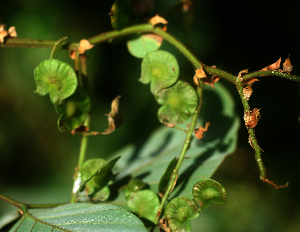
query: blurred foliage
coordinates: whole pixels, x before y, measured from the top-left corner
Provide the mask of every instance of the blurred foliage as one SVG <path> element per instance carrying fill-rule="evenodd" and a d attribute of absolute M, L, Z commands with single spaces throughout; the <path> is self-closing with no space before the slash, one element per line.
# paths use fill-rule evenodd
<path fill-rule="evenodd" d="M 290 185 L 287 189 L 276 190 L 259 180 L 259 173 L 255 163 L 254 155 L 248 143 L 248 135 L 244 126 L 240 130 L 240 140 L 237 151 L 225 160 L 223 164 L 213 177 L 227 189 L 227 204 L 223 206 L 212 206 L 202 213 L 198 220 L 191 221 L 193 229 L 208 231 L 295 231 L 300 230 L 299 215 L 300 174 L 299 137 L 299 83 L 288 81 L 273 77 L 263 77 L 260 82 L 253 85 L 254 93 L 249 102 L 251 107 L 261 108 L 262 117 L 256 129 L 256 135 L 259 143 L 264 151 L 263 156 L 269 178 L 280 184 L 290 180 Z M 80 136 L 74 136 L 59 132 L 56 125 L 57 115 L 53 106 L 46 97 L 40 97 L 34 93 L 35 88 L 33 70 L 43 60 L 49 58 L 51 50 L 39 49 L 0 48 L 0 192 L 15 199 L 29 203 L 64 202 L 69 200 L 72 184 L 72 177 L 79 151 Z M 295 26 L 298 21 L 296 2 L 286 1 L 279 5 L 268 1 L 249 0 L 241 1 L 193 1 L 193 8 L 185 14 L 172 7 L 180 0 L 155 1 L 156 12 L 168 20 L 168 31 L 188 46 L 198 58 L 208 65 L 213 65 L 237 75 L 241 69 L 258 70 L 274 62 L 280 57 L 287 58 L 289 54 L 294 68 L 292 73 L 300 75 L 300 51 L 298 31 Z M 91 87 L 92 115 L 91 130 L 103 131 L 106 127 L 107 120 L 104 114 L 109 112 L 111 102 L 117 95 L 123 95 L 119 105 L 125 120 L 122 127 L 110 135 L 91 137 L 88 148 L 88 158 L 108 158 L 111 153 L 128 143 L 140 144 L 146 140 L 151 131 L 159 125 L 156 114 L 158 106 L 146 86 L 139 84 L 141 60 L 134 58 L 128 53 L 125 42 L 98 45 L 88 52 L 88 71 Z M 70 41 L 78 41 L 112 29 L 109 14 L 113 1 L 87 1 L 76 5 L 74 1 L 42 0 L 2 1 L 0 15 L 0 24 L 5 23 L 7 27 L 15 26 L 19 37 L 25 38 L 58 40 L 66 35 Z M 164 41 L 161 48 L 175 55 L 181 68 L 180 75 L 181 79 L 191 83 L 194 72 L 192 65 L 177 51 Z M 237 92 L 234 87 L 224 82 L 232 92 L 237 102 L 237 107 L 242 119 L 243 112 Z M 0 221 L 5 212 L 15 211 L 15 208 L 0 201 Z M 66 51 L 62 51 L 58 58 L 73 65 Z M 143 3 L 150 0 L 138 0 Z"/>

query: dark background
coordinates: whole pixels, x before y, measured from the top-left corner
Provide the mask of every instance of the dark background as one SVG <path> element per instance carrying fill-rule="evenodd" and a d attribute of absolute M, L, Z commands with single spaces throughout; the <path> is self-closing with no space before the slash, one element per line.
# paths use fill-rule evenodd
<path fill-rule="evenodd" d="M 254 157 L 254 153 L 248 143 L 248 135 L 243 123 L 239 133 L 239 142 L 236 152 L 227 158 L 212 178 L 223 184 L 227 191 L 227 204 L 223 206 L 214 205 L 203 212 L 199 219 L 193 221 L 192 229 L 206 231 L 300 231 L 299 209 L 299 160 L 299 114 L 299 83 L 275 77 L 263 77 L 253 87 L 254 92 L 249 102 L 252 108 L 260 108 L 262 116 L 256 129 L 257 140 L 264 151 L 263 157 L 269 178 L 279 184 L 290 182 L 289 188 L 277 190 L 259 180 L 259 173 Z M 32 92 L 36 89 L 33 77 L 33 70 L 41 61 L 50 57 L 51 49 L 0 48 L 0 192 L 17 200 L 31 203 L 60 202 L 68 201 L 72 186 L 72 174 L 77 161 L 80 137 L 57 131 L 56 121 L 58 117 L 48 97 L 40 97 Z M 168 11 L 180 1 L 174 0 L 155 1 L 155 9 L 150 13 L 157 13 L 166 17 L 169 22 L 168 31 L 188 46 L 201 61 L 208 65 L 214 65 L 236 75 L 242 70 L 256 71 L 276 61 L 281 57 L 283 61 L 289 56 L 294 67 L 292 74 L 300 75 L 299 17 L 296 3 L 285 1 L 278 5 L 273 1 L 246 0 L 242 1 L 194 1 L 192 9 L 187 15 L 175 10 Z M 93 113 L 91 130 L 103 131 L 107 125 L 105 114 L 110 111 L 110 103 L 116 95 L 121 95 L 121 109 L 124 116 L 124 125 L 111 135 L 92 137 L 89 142 L 88 158 L 100 157 L 107 158 L 110 154 L 128 143 L 138 144 L 146 140 L 152 130 L 159 125 L 156 115 L 158 107 L 147 86 L 138 83 L 141 60 L 133 57 L 129 54 L 124 41 L 116 44 L 102 43 L 89 51 L 88 69 L 91 86 L 92 109 Z M 112 30 L 109 14 L 113 1 L 97 1 L 19 0 L 2 2 L 0 10 L 0 24 L 5 23 L 8 28 L 15 25 L 19 37 L 24 38 L 57 40 L 68 35 L 69 40 L 76 42 L 103 32 Z M 180 63 L 180 79 L 191 82 L 194 72 L 193 66 L 177 51 L 165 41 L 161 48 L 174 54 Z M 236 101 L 236 107 L 242 121 L 243 111 L 236 89 L 226 81 L 222 81 L 230 90 Z M 15 208 L 0 201 L 0 220 L 6 212 L 14 212 Z M 65 50 L 58 58 L 73 64 Z M 151 1 L 141 0 L 146 3 Z"/>

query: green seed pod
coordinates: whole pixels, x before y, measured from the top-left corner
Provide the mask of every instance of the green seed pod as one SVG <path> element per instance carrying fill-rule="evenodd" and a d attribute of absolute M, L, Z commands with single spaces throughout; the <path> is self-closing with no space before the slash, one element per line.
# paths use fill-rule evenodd
<path fill-rule="evenodd" d="M 194 185 L 192 192 L 195 200 L 200 205 L 200 209 L 203 210 L 207 208 L 211 203 L 221 204 L 225 204 L 226 202 L 226 193 L 225 189 L 222 185 L 215 181 L 211 179 L 207 179 L 200 181 Z"/>

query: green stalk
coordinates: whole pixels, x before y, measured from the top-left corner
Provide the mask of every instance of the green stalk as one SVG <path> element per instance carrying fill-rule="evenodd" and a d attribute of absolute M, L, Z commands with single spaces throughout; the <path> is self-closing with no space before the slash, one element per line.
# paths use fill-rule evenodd
<path fill-rule="evenodd" d="M 197 92 L 199 99 L 199 103 L 194 115 L 193 116 L 187 132 L 186 131 L 186 136 L 180 155 L 176 166 L 171 177 L 169 182 L 168 187 L 161 201 L 158 211 L 159 212 L 156 216 L 155 221 L 154 219 L 154 224 L 157 225 L 163 209 L 164 208 L 170 194 L 174 187 L 176 183 L 179 170 L 185 158 L 185 156 L 189 148 L 193 135 L 195 127 L 196 127 L 202 103 L 202 82 L 199 82 L 200 86 L 197 87 Z"/>
<path fill-rule="evenodd" d="M 246 82 L 246 81 L 256 77 L 267 76 L 276 76 L 290 80 L 295 81 L 296 81 L 300 82 L 300 77 L 293 75 L 276 71 L 257 71 L 255 72 L 243 75 L 243 81 Z"/>
<path fill-rule="evenodd" d="M 8 203 L 17 207 L 21 209 L 24 204 L 18 202 L 12 199 L 6 197 L 0 194 L 0 199 Z"/>
<path fill-rule="evenodd" d="M 153 32 L 153 25 L 151 24 L 144 24 L 140 25 L 137 25 L 128 27 L 123 29 L 119 31 L 113 31 L 100 34 L 93 37 L 87 40 L 93 45 L 104 42 L 108 40 L 129 35 L 140 33 Z"/>
<path fill-rule="evenodd" d="M 43 40 L 31 39 L 13 38 L 9 38 L 4 42 L 6 43 L 0 43 L 0 47 L 11 47 L 30 48 L 44 48 L 53 49 L 53 48 L 56 44 L 59 41 Z M 64 49 L 77 50 L 79 46 L 79 43 L 67 43 L 61 48 Z"/>
<path fill-rule="evenodd" d="M 208 73 L 214 75 L 216 75 L 231 82 L 231 83 L 236 84 L 236 77 L 233 75 L 229 73 L 222 70 L 218 69 L 214 67 L 208 66 L 204 66 L 203 69 Z"/>
<path fill-rule="evenodd" d="M 259 169 L 260 173 L 260 178 L 262 181 L 267 183 L 278 189 L 280 188 L 284 188 L 288 186 L 288 182 L 284 185 L 277 185 L 272 181 L 266 178 L 266 170 L 262 160 L 261 153 L 261 147 L 259 146 L 257 141 L 256 138 L 254 129 L 252 128 L 247 127 L 249 135 L 249 141 L 251 145 L 255 152 L 255 159 Z M 242 103 L 244 107 L 244 111 L 250 111 L 250 107 L 248 103 L 248 100 L 244 97 L 243 90 L 243 86 L 242 82 L 243 80 L 236 79 L 236 84 Z"/>
<path fill-rule="evenodd" d="M 81 179 L 81 170 L 84 164 L 86 158 L 86 154 L 89 134 L 83 133 L 81 141 L 81 143 L 78 162 L 77 168 L 75 169 L 74 176 L 73 188 L 70 202 L 73 203 L 77 202 L 77 194 L 82 182 Z M 76 54 L 75 63 L 75 69 L 78 73 L 78 75 L 80 86 L 86 87 L 87 86 L 83 86 L 83 75 L 87 80 L 87 71 L 86 60 L 79 57 L 83 56 L 78 53 Z M 84 126 L 89 127 L 90 121 L 90 116 L 88 116 L 84 122 Z"/>
<path fill-rule="evenodd" d="M 176 47 L 198 70 L 201 67 L 202 63 L 178 40 L 174 37 L 160 28 L 161 27 L 155 27 L 153 31 L 155 34 L 159 35 L 167 41 Z"/>
<path fill-rule="evenodd" d="M 77 167 L 75 170 L 74 177 L 73 188 L 70 203 L 74 203 L 77 202 L 77 193 L 81 185 L 81 170 L 85 161 L 87 148 L 88 140 L 88 135 L 84 133 L 82 136 L 80 149 L 78 163 Z M 86 120 L 86 123 L 85 121 L 84 126 L 88 126 L 89 124 L 90 117 L 89 116 Z"/>

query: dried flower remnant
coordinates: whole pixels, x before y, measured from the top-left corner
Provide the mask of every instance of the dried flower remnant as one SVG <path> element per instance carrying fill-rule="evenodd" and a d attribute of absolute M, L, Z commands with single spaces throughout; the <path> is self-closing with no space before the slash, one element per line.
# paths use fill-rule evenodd
<path fill-rule="evenodd" d="M 104 130 L 106 131 L 101 133 L 102 134 L 108 134 L 112 133 L 115 129 L 121 126 L 122 122 L 122 116 L 120 112 L 119 111 L 119 100 L 121 96 L 117 96 L 112 102 L 111 106 L 111 110 L 109 114 L 105 116 L 108 116 L 108 122 L 109 124 L 108 129 Z"/>
<path fill-rule="evenodd" d="M 251 85 L 249 85 L 250 86 L 246 86 L 244 89 L 243 87 L 243 94 L 246 99 L 249 100 L 251 95 L 252 95 L 253 91 Z"/>
<path fill-rule="evenodd" d="M 88 40 L 84 39 L 83 38 L 80 42 L 78 50 L 79 50 L 80 54 L 86 53 L 85 52 L 85 51 L 90 49 L 94 47 L 94 45 L 90 44 L 90 42 Z"/>
<path fill-rule="evenodd" d="M 204 129 L 203 127 L 200 127 L 195 129 L 195 134 L 196 138 L 201 139 L 203 137 L 204 131 L 205 133 L 208 129 L 209 124 L 210 126 L 210 122 L 206 122 Z"/>
<path fill-rule="evenodd" d="M 261 117 L 259 110 L 260 109 L 255 108 L 251 111 L 245 111 L 244 114 L 244 118 L 245 124 L 247 128 L 255 128 L 258 122 Z"/>
<path fill-rule="evenodd" d="M 79 44 L 78 50 L 79 52 L 79 54 L 84 54 L 86 50 L 88 50 L 94 47 L 94 45 L 90 44 L 90 42 L 88 40 L 84 39 L 82 39 Z M 69 55 L 71 59 L 75 59 L 76 57 L 76 53 L 78 52 L 74 50 L 70 50 L 69 53 Z"/>
<path fill-rule="evenodd" d="M 204 71 L 202 65 L 200 68 L 196 70 L 196 75 L 195 73 L 193 80 L 194 78 L 194 82 L 198 87 L 199 85 L 199 81 L 198 79 L 206 78 L 207 77 Z"/>
<path fill-rule="evenodd" d="M 161 227 L 164 231 L 169 232 L 171 232 L 171 230 L 172 229 L 168 228 L 168 226 L 166 218 L 161 218 L 163 219 L 160 219 L 159 227 Z"/>
<path fill-rule="evenodd" d="M 205 84 L 210 85 L 213 89 L 214 87 L 214 83 L 218 81 L 221 78 L 217 75 L 212 75 L 211 77 L 207 77 L 207 76 L 204 71 L 202 67 L 201 68 L 196 70 L 196 74 L 195 74 L 193 79 L 195 84 L 198 86 L 199 86 L 199 79 L 201 79 L 201 81 Z M 213 65 L 212 67 L 214 67 Z"/>
<path fill-rule="evenodd" d="M 281 62 L 281 56 L 276 62 L 262 69 L 261 71 L 268 71 L 275 70 L 279 69 Z"/>
<path fill-rule="evenodd" d="M 14 26 L 10 27 L 8 31 L 5 31 L 5 25 L 3 24 L 1 25 L 0 26 L 0 43 L 4 43 L 4 38 L 7 36 L 13 37 L 17 37 L 17 35 L 16 30 Z"/>
<path fill-rule="evenodd" d="M 204 71 L 202 65 L 201 68 L 197 69 L 196 72 L 196 77 L 200 79 L 202 78 L 206 78 L 207 77 Z"/>
<path fill-rule="evenodd" d="M 243 82 L 244 87 L 246 85 L 252 85 L 254 82 L 259 81 L 257 78 L 254 78 L 247 80 Z"/>
<path fill-rule="evenodd" d="M 288 57 L 283 64 L 283 71 L 289 74 L 290 74 L 291 70 L 292 72 L 293 66 L 291 64 L 290 58 Z"/>
<path fill-rule="evenodd" d="M 204 80 L 203 78 L 203 83 L 209 85 L 214 88 L 214 83 L 218 81 L 220 78 L 218 75 L 214 75 L 210 78 L 212 79 L 205 78 Z"/>
<path fill-rule="evenodd" d="M 10 37 L 17 37 L 17 35 L 16 28 L 13 26 L 9 28 L 8 33 Z"/>
<path fill-rule="evenodd" d="M 166 24 L 169 22 L 167 21 L 162 17 L 158 16 L 158 13 L 157 15 L 153 17 L 150 19 L 150 23 L 154 26 L 160 23 L 165 24 Z"/>
<path fill-rule="evenodd" d="M 242 75 L 248 73 L 248 69 L 244 69 L 246 70 L 241 70 L 238 75 L 237 80 L 238 82 L 238 80 L 243 81 L 243 79 Z"/>

